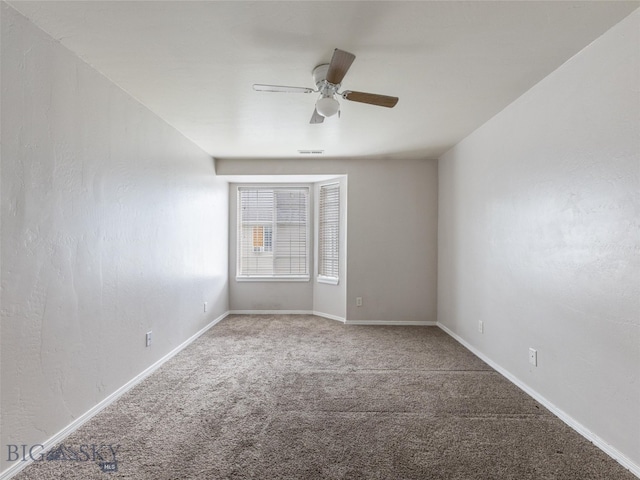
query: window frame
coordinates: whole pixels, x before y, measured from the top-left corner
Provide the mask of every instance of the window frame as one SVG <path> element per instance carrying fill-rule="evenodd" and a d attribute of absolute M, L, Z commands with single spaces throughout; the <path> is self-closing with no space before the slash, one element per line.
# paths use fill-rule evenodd
<path fill-rule="evenodd" d="M 318 272 L 316 278 L 318 283 L 334 285 L 338 285 L 340 281 L 341 239 L 342 222 L 341 215 L 341 204 L 342 186 L 340 181 L 332 181 L 329 183 L 322 183 L 318 185 L 318 197 L 317 201 L 318 205 L 318 214 L 317 223 L 318 227 L 317 244 L 317 268 Z M 335 240 L 337 243 L 337 255 L 336 262 L 337 276 L 332 276 L 321 274 L 323 257 L 322 252 L 323 219 L 322 206 L 322 189 L 327 187 L 336 187 L 338 192 L 337 199 L 337 237 Z"/>
<path fill-rule="evenodd" d="M 312 207 L 312 189 L 310 184 L 302 184 L 261 183 L 257 184 L 236 184 L 236 247 L 236 273 L 235 278 L 237 282 L 309 282 L 311 278 L 312 245 L 311 232 L 311 224 L 313 220 Z M 242 274 L 242 236 L 241 232 L 243 223 L 241 210 L 242 206 L 241 195 L 241 190 L 265 190 L 270 191 L 285 190 L 306 190 L 305 249 L 305 267 L 307 274 L 283 274 L 279 275 L 251 274 Z M 274 218 L 271 224 L 271 249 L 254 253 L 262 254 L 266 253 L 276 255 L 277 233 L 278 228 L 275 216 L 276 209 L 274 205 Z M 266 237 L 263 232 L 263 245 Z"/>

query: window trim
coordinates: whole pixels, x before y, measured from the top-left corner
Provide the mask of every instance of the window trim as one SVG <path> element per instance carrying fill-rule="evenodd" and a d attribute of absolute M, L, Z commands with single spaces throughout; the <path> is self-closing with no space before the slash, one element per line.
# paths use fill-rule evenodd
<path fill-rule="evenodd" d="M 236 273 L 235 278 L 236 282 L 308 282 L 311 280 L 312 256 L 311 222 L 313 221 L 313 192 L 312 185 L 295 183 L 290 184 L 284 183 L 244 183 L 235 185 L 236 193 L 236 240 L 235 244 L 236 252 Z M 241 274 L 241 238 L 240 234 L 241 224 L 241 217 L 240 212 L 241 206 L 240 195 L 242 189 L 284 190 L 289 189 L 305 189 L 307 194 L 306 217 L 306 274 L 267 275 L 261 274 Z M 277 232 L 272 230 L 272 250 L 264 253 L 275 253 L 275 239 Z"/>
<path fill-rule="evenodd" d="M 310 276 L 280 276 L 276 277 L 266 276 L 253 275 L 249 276 L 236 276 L 236 281 L 239 282 L 310 282 Z"/>
<path fill-rule="evenodd" d="M 342 220 L 341 215 L 342 211 L 341 206 L 342 186 L 340 181 L 332 181 L 328 183 L 318 183 L 318 197 L 317 202 L 318 206 L 317 215 L 318 215 L 317 220 L 318 231 L 316 240 L 318 249 L 317 258 L 317 269 L 318 273 L 316 277 L 317 282 L 320 283 L 332 285 L 338 285 L 340 282 L 340 277 L 341 249 L 340 240 L 341 242 Z M 322 245 L 321 238 L 322 232 L 321 193 L 323 187 L 333 187 L 337 187 L 338 194 L 337 198 L 338 220 L 337 240 L 338 246 L 337 269 L 338 273 L 336 277 L 324 275 L 320 273 L 321 267 L 321 259 L 322 255 L 320 250 Z"/>
<path fill-rule="evenodd" d="M 316 278 L 318 283 L 328 284 L 333 285 L 338 285 L 339 283 L 339 277 L 330 277 L 319 275 Z"/>

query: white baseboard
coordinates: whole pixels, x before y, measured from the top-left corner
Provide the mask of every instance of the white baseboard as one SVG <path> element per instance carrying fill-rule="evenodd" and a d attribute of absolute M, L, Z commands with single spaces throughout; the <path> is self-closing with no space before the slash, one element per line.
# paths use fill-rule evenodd
<path fill-rule="evenodd" d="M 346 320 L 346 325 L 364 325 L 375 326 L 373 325 L 386 326 L 437 326 L 437 322 L 429 321 L 402 321 L 380 320 Z"/>
<path fill-rule="evenodd" d="M 628 470 L 635 475 L 640 478 L 640 465 L 635 463 L 619 451 L 555 405 L 523 382 L 508 371 L 494 362 L 481 352 L 443 324 L 438 321 L 437 326 L 506 378 L 553 413 L 557 417 L 589 441 L 602 450 Z"/>
<path fill-rule="evenodd" d="M 252 315 L 313 315 L 314 312 L 306 310 L 232 310 L 227 313 L 231 314 Z"/>
<path fill-rule="evenodd" d="M 53 447 L 80 427 L 105 408 L 111 404 L 128 391 L 148 377 L 165 363 L 211 328 L 229 315 L 229 312 L 225 312 L 153 364 L 125 384 L 75 420 L 66 427 L 41 444 L 43 449 L 38 450 L 38 456 Z M 25 461 L 17 461 L 12 465 L 0 474 L 0 480 L 7 480 L 17 474 L 34 461 L 30 457 Z"/>
<path fill-rule="evenodd" d="M 346 322 L 345 318 L 334 315 L 316 311 L 313 311 L 312 314 L 316 316 L 322 317 L 328 319 L 338 321 L 342 323 L 346 323 Z"/>

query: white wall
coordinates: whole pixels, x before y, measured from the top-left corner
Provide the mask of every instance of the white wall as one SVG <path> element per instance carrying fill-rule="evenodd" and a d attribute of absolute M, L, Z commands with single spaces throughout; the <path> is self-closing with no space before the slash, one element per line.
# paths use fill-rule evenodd
<path fill-rule="evenodd" d="M 1 445 L 43 443 L 227 310 L 228 185 L 215 177 L 213 160 L 184 137 L 3 3 L 2 8 L 1 256 L 2 430 Z M 144 337 L 147 330 L 153 330 L 153 345 L 145 349 Z M 3 454 L 1 470 L 10 466 Z M 203 301 L 209 302 L 209 312 L 203 313 Z"/>
<path fill-rule="evenodd" d="M 640 83 L 640 13 L 636 11 L 443 156 L 439 162 L 439 207 L 438 321 L 635 463 L 640 466 L 640 304 L 639 219 L 640 109 L 638 90 Z M 533 368 L 528 362 L 528 347 L 537 348 L 539 365 Z M 477 333 L 477 322 L 484 321 L 485 334 Z"/>
<path fill-rule="evenodd" d="M 423 159 L 378 158 L 322 159 L 217 159 L 216 168 L 219 175 L 348 175 L 347 222 L 347 299 L 346 318 L 350 321 L 436 322 L 437 262 L 437 162 Z M 355 307 L 355 299 L 363 296 L 363 307 Z"/>

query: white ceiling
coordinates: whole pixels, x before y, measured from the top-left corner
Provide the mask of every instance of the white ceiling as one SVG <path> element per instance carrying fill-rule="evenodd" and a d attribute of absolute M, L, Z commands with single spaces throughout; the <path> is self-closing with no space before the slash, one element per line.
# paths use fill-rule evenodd
<path fill-rule="evenodd" d="M 9 1 L 13 7 L 215 157 L 296 157 L 299 149 L 323 149 L 326 156 L 401 155 L 436 157 L 470 133 L 639 6 L 638 2 L 512 1 L 508 2 L 334 1 L 233 1 L 81 1 L 53 2 Z M 314 87 L 310 71 L 318 64 L 328 62 L 335 47 L 352 52 L 357 57 L 343 83 L 343 88 L 400 97 L 397 107 L 390 109 L 341 100 L 343 116 L 328 118 L 323 124 L 309 125 L 317 95 L 253 92 L 252 83 L 262 83 Z"/>

